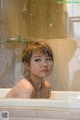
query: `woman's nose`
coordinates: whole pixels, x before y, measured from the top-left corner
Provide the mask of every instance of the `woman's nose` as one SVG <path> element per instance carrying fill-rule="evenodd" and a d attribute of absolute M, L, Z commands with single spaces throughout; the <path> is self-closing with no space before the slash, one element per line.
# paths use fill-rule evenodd
<path fill-rule="evenodd" d="M 47 64 L 45 60 L 43 63 L 44 66 L 47 66 Z"/>

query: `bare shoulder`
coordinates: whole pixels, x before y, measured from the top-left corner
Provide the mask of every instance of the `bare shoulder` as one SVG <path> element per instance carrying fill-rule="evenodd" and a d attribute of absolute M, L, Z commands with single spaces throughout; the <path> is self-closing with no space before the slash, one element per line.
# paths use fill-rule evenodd
<path fill-rule="evenodd" d="M 10 91 L 7 95 L 6 97 L 11 97 L 14 98 L 12 97 L 16 98 L 14 97 L 19 98 L 31 98 L 32 93 L 34 92 L 34 88 L 33 87 L 29 81 L 25 79 L 23 79 L 19 81 Z"/>
<path fill-rule="evenodd" d="M 30 82 L 26 79 L 23 79 L 21 80 L 17 83 L 15 87 L 19 87 L 22 91 L 23 89 L 26 90 L 33 91 L 34 89 L 34 88 Z"/>
<path fill-rule="evenodd" d="M 44 83 L 47 88 L 51 88 L 51 84 L 47 81 L 44 82 Z"/>

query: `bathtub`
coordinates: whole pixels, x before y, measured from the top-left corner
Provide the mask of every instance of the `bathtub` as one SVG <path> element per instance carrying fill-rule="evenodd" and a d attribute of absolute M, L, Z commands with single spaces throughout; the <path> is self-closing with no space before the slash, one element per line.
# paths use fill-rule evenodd
<path fill-rule="evenodd" d="M 71 92 L 73 91 L 69 92 L 65 91 L 66 92 L 62 91 L 53 91 L 52 90 L 50 99 L 11 99 L 13 98 L 9 99 L 5 99 L 5 95 L 7 94 L 10 89 L 0 89 L 0 113 L 2 114 L 3 112 L 7 112 L 9 115 L 8 116 L 9 120 L 38 120 L 36 119 L 41 120 L 69 120 L 67 119 L 74 120 L 80 120 L 80 92 Z M 8 119 L 4 119 L 7 120 L 8 120 Z"/>

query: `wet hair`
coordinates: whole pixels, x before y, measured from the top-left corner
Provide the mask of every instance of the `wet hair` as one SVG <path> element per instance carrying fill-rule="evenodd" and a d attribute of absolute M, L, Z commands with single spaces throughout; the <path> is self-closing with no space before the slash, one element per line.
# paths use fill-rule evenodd
<path fill-rule="evenodd" d="M 28 63 L 29 64 L 32 56 L 34 52 L 35 53 L 43 54 L 50 57 L 51 57 L 52 61 L 54 61 L 53 56 L 52 50 L 51 49 L 46 43 L 39 41 L 33 41 L 35 42 L 28 43 L 22 53 L 22 62 L 24 63 Z"/>

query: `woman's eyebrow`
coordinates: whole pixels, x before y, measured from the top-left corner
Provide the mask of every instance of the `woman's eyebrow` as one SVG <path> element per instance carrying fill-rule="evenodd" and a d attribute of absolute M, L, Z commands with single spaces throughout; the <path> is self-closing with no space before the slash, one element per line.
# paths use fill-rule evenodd
<path fill-rule="evenodd" d="M 35 56 L 34 57 L 34 58 L 38 57 L 42 57 L 39 55 Z"/>

